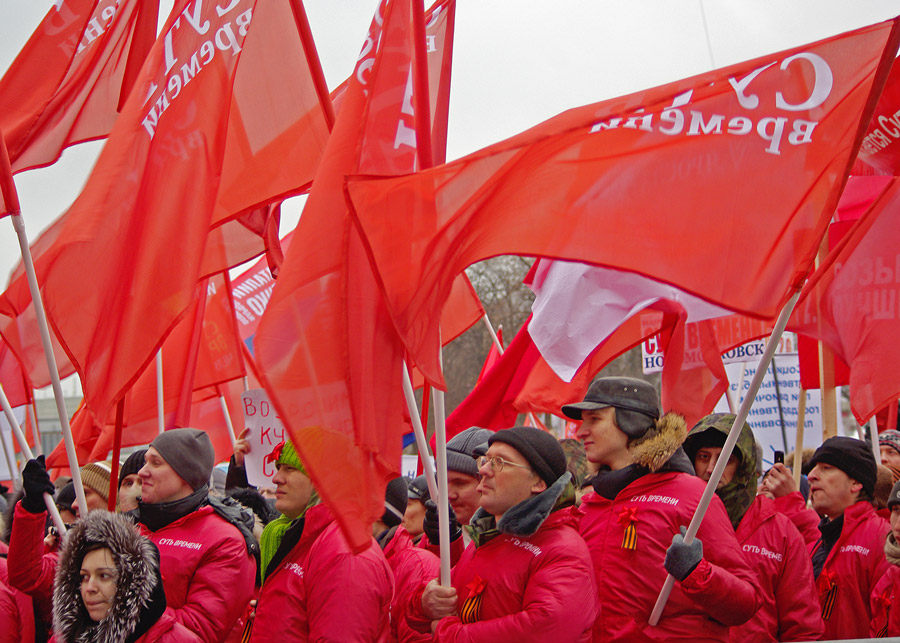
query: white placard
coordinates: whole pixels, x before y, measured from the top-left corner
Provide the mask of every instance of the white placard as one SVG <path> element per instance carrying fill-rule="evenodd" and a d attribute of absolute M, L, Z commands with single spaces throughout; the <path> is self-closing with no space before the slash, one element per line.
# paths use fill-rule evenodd
<path fill-rule="evenodd" d="M 244 464 L 249 484 L 258 487 L 274 487 L 271 480 L 275 473 L 274 462 L 265 463 L 265 459 L 277 445 L 283 441 L 286 435 L 284 427 L 264 388 L 246 390 L 241 397 L 242 401 L 245 426 L 248 431 L 244 438 L 250 443 L 250 451 L 245 457 Z"/>
<path fill-rule="evenodd" d="M 721 355 L 724 364 L 752 362 L 756 364 L 762 356 L 765 346 L 765 340 L 761 339 L 741 345 Z M 663 350 L 656 336 L 642 342 L 642 369 L 644 374 L 648 374 L 662 371 L 664 363 Z M 699 344 L 696 338 L 689 335 L 687 339 L 688 345 L 685 356 L 683 367 L 701 366 L 705 363 L 702 356 Z M 797 348 L 796 333 L 784 332 L 776 350 L 776 355 L 796 354 Z"/>
<path fill-rule="evenodd" d="M 776 355 L 773 361 L 777 370 L 777 386 L 770 366 L 747 418 L 755 437 L 762 447 L 764 471 L 772 465 L 774 452 L 778 449 L 787 453 L 793 450 L 796 442 L 796 431 L 800 394 L 799 356 L 795 353 Z M 822 412 L 820 391 L 806 391 L 806 402 L 803 443 L 805 447 L 816 448 L 822 443 Z M 725 366 L 729 379 L 731 392 L 737 409 L 743 400 L 757 369 L 757 363 L 732 363 Z M 727 400 L 724 396 L 715 407 L 716 412 L 729 412 Z M 744 371 L 742 389 L 738 395 L 742 367 Z M 782 416 L 784 420 L 784 436 L 781 427 Z M 844 432 L 839 426 L 839 432 L 842 436 Z M 839 404 L 841 395 L 836 395 Z M 842 415 L 838 411 L 839 422 Z M 779 398 L 782 403 L 779 410 Z"/>

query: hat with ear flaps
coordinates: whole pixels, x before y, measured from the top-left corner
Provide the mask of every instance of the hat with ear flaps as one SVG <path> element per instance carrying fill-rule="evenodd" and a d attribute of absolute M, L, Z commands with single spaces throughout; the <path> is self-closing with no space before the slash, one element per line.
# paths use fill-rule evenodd
<path fill-rule="evenodd" d="M 609 407 L 615 408 L 616 425 L 631 438 L 639 438 L 652 428 L 660 417 L 659 397 L 653 385 L 641 379 L 626 377 L 605 377 L 594 380 L 588 389 L 582 402 L 564 405 L 561 410 L 568 418 L 581 421 L 583 411 L 599 410 Z"/>

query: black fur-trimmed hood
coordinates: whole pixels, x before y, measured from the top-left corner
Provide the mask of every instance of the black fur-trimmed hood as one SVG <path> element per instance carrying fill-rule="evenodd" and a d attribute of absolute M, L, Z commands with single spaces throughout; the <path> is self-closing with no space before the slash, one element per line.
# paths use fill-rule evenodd
<path fill-rule="evenodd" d="M 125 516 L 96 509 L 79 521 L 65 535 L 57 569 L 53 601 L 53 625 L 56 639 L 59 643 L 84 642 L 124 643 L 135 639 L 144 632 L 161 616 L 165 609 L 165 599 L 159 574 L 159 553 L 155 545 L 148 539 L 139 535 L 133 522 Z M 81 562 L 88 548 L 95 543 L 101 543 L 111 551 L 117 568 L 117 588 L 111 610 L 103 620 L 94 624 L 84 607 L 80 592 L 80 574 Z"/>

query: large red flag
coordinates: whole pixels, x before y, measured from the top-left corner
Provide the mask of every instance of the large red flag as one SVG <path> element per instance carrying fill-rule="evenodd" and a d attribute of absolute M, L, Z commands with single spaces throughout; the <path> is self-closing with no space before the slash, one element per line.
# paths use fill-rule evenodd
<path fill-rule="evenodd" d="M 898 309 L 898 285 L 900 281 L 900 268 L 897 264 L 897 249 L 900 244 L 900 184 L 894 178 L 888 188 L 834 249 L 809 281 L 788 327 L 821 340 L 830 346 L 850 367 L 850 392 L 851 410 L 858 421 L 863 424 L 877 411 L 900 396 L 900 351 L 896 341 L 900 328 Z"/>
<path fill-rule="evenodd" d="M 0 130 L 5 134 L 14 172 L 48 165 L 56 161 L 67 146 L 107 136 L 156 36 L 158 0 L 55 0 L 43 20 L 0 81 Z"/>
<path fill-rule="evenodd" d="M 63 217 L 48 248 L 35 261 L 51 326 L 81 376 L 87 402 L 97 418 L 104 418 L 152 358 L 165 336 L 188 310 L 199 278 L 216 266 L 220 272 L 238 257 L 206 257 L 208 234 L 230 224 L 243 227 L 234 217 L 310 183 L 328 133 L 290 1 L 235 0 L 225 5 L 184 1 L 177 3 L 152 51 L 82 194 Z M 24 279 L 18 278 L 10 287 L 5 302 L 24 300 Z M 3 313 L 13 317 L 21 311 L 4 307 Z M 262 238 L 252 254 L 262 251 Z"/>
<path fill-rule="evenodd" d="M 397 0 L 379 6 L 354 74 L 349 81 L 325 155 L 274 290 L 256 334 L 255 349 L 263 380 L 323 500 L 333 509 L 351 546 L 358 551 L 370 545 L 372 522 L 382 515 L 385 483 L 399 471 L 402 434 L 407 431 L 401 385 L 404 351 L 383 302 L 357 231 L 349 218 L 342 188 L 346 173 L 389 173 L 411 172 L 416 166 L 418 105 L 425 101 L 413 93 L 415 73 L 421 73 L 411 31 L 412 9 L 410 0 Z"/>
<path fill-rule="evenodd" d="M 807 275 L 856 149 L 898 45 L 894 20 L 625 97 L 571 110 L 522 134 L 457 161 L 407 177 L 377 179 L 360 177 L 349 182 L 348 190 L 356 217 L 365 235 L 395 323 L 417 365 L 433 384 L 442 385 L 437 336 L 438 314 L 455 275 L 473 262 L 499 254 L 561 257 L 629 270 L 670 284 L 727 309 L 772 319 Z"/>
<path fill-rule="evenodd" d="M 895 61 L 867 129 L 854 170 L 854 174 L 896 175 L 900 174 L 900 112 L 900 66 Z"/>

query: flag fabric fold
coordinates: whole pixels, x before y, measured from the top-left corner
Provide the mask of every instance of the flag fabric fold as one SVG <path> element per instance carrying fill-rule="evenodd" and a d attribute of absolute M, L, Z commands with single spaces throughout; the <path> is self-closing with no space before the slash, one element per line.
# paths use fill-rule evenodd
<path fill-rule="evenodd" d="M 416 119 L 430 116 L 416 114 L 413 75 L 422 71 L 412 39 L 412 9 L 410 0 L 395 0 L 381 4 L 371 26 L 354 74 L 348 81 L 326 151 L 274 289 L 256 333 L 254 348 L 262 379 L 322 499 L 332 508 L 352 549 L 360 551 L 371 543 L 371 524 L 382 515 L 386 481 L 399 474 L 402 435 L 409 431 L 400 383 L 405 351 L 389 316 L 358 233 L 348 215 L 343 189 L 345 175 L 358 172 L 382 174 L 407 173 L 417 168 Z"/>
<path fill-rule="evenodd" d="M 897 263 L 897 248 L 900 243 L 900 184 L 895 177 L 888 187 L 829 254 L 805 287 L 788 327 L 827 343 L 850 368 L 849 378 L 851 410 L 859 423 L 864 423 L 884 406 L 900 397 L 900 351 L 895 340 L 900 329 L 898 306 L 898 286 L 900 279 Z"/>

